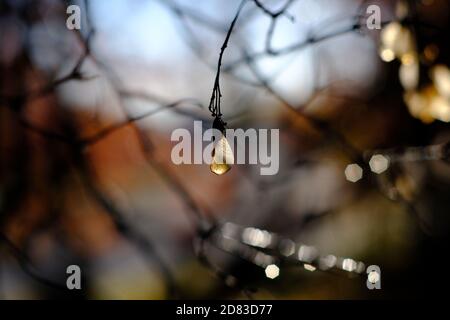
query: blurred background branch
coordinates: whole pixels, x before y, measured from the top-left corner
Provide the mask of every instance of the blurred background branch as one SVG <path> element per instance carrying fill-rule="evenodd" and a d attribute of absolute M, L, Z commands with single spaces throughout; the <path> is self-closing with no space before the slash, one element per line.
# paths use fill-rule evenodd
<path fill-rule="evenodd" d="M 390 284 L 374 297 L 422 296 L 439 278 L 440 259 L 448 249 L 448 193 L 449 189 L 448 144 L 449 98 L 448 1 L 374 1 L 381 9 L 381 30 L 367 29 L 367 1 L 234 0 L 230 1 L 96 1 L 15 1 L 0 1 L 0 244 L 9 250 L 0 250 L 1 298 L 39 298 L 43 297 L 145 299 L 180 298 L 374 298 L 365 285 L 365 267 L 374 263 L 382 268 L 383 283 Z M 205 165 L 175 166 L 170 159 L 172 129 L 183 127 L 193 131 L 192 120 L 200 120 L 210 129 L 215 116 L 223 117 L 231 128 L 280 128 L 280 174 L 260 177 L 255 166 L 236 166 L 225 176 L 215 177 Z M 83 290 L 76 294 L 65 289 L 66 268 L 70 264 L 79 264 L 83 271 Z M 82 29 L 66 29 L 67 7 L 74 4 L 81 8 Z"/>

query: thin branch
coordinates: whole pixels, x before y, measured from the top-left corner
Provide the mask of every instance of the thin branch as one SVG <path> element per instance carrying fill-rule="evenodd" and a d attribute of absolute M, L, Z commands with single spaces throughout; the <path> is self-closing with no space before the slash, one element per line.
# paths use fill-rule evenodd
<path fill-rule="evenodd" d="M 209 111 L 215 116 L 221 117 L 222 115 L 220 107 L 220 100 L 222 96 L 220 85 L 220 75 L 222 63 L 223 55 L 228 45 L 229 40 L 234 27 L 239 16 L 241 12 L 248 0 L 243 0 L 239 6 L 236 14 L 231 23 L 227 33 L 224 41 L 220 50 L 219 56 L 217 64 L 217 69 L 212 93 L 209 106 Z"/>
<path fill-rule="evenodd" d="M 11 253 L 14 256 L 24 272 L 33 279 L 42 284 L 53 289 L 64 291 L 68 291 L 68 288 L 64 285 L 42 276 L 39 271 L 35 268 L 33 264 L 27 255 L 19 248 L 4 234 L 0 232 L 0 242 L 4 243 Z"/>

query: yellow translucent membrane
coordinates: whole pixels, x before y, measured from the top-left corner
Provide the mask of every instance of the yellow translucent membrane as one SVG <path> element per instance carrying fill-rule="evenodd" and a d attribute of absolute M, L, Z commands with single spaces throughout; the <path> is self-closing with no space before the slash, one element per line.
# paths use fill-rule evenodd
<path fill-rule="evenodd" d="M 210 170 L 214 173 L 218 175 L 223 175 L 231 169 L 231 165 L 234 164 L 234 156 L 230 146 L 225 136 L 222 136 L 215 146 L 213 150 L 212 157 L 213 157 L 212 162 L 210 166 Z"/>
<path fill-rule="evenodd" d="M 227 172 L 231 169 L 231 166 L 227 164 L 218 164 L 213 162 L 210 166 L 210 170 L 217 175 L 221 175 L 226 173 Z"/>

